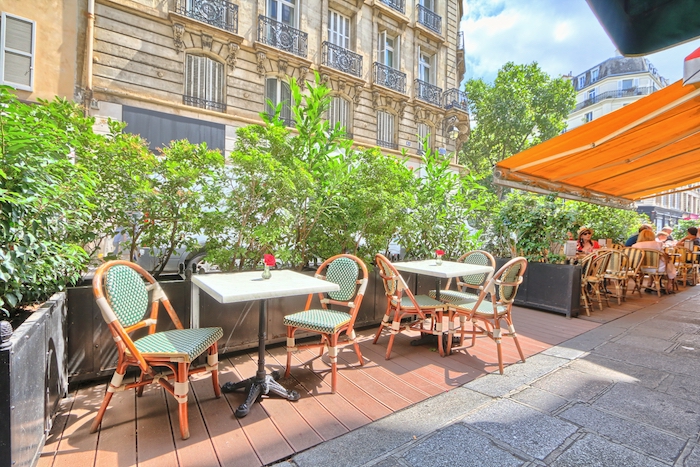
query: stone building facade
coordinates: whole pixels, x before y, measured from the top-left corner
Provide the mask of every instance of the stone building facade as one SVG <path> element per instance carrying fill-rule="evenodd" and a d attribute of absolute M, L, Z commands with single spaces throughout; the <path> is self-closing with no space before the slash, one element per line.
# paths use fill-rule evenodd
<path fill-rule="evenodd" d="M 79 0 L 75 2 L 53 0 L 50 8 L 39 7 L 38 2 L 29 0 L 12 13 L 34 25 L 37 39 L 52 28 L 55 38 L 35 42 L 36 80 L 22 98 L 64 96 L 84 102 L 98 122 L 97 128 L 106 130 L 106 118 L 126 121 L 128 131 L 142 134 L 155 149 L 174 139 L 187 138 L 229 152 L 234 146 L 236 128 L 261 121 L 260 113 L 268 111 L 267 100 L 282 104 L 282 117 L 290 117 L 288 78 L 313 81 L 315 71 L 332 89 L 333 101 L 327 118 L 341 123 L 359 146 L 381 146 L 386 153 L 399 154 L 405 148 L 415 165 L 420 154 L 417 135 L 428 136 L 433 148 L 449 154 L 468 137 L 469 129 L 466 96 L 458 88 L 464 73 L 464 52 L 458 28 L 463 9 L 462 0 L 419 0 L 415 5 L 404 0 L 158 0 Z M 63 56 L 55 56 L 59 49 L 70 52 Z M 65 17 L 55 22 L 57 12 Z"/>

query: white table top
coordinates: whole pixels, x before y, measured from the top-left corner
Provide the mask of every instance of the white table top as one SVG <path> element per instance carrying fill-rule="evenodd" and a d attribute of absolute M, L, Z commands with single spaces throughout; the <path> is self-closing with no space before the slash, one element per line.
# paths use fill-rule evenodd
<path fill-rule="evenodd" d="M 205 291 L 220 303 L 229 303 L 309 294 L 334 291 L 340 290 L 338 284 L 288 270 L 271 270 L 272 277 L 264 281 L 261 276 L 262 271 L 249 271 L 245 272 L 198 275 L 192 275 L 192 282 L 201 289 Z"/>
<path fill-rule="evenodd" d="M 443 261 L 441 265 L 437 265 L 435 259 L 430 260 L 424 260 L 392 263 L 396 269 L 400 271 L 416 273 L 441 278 L 450 278 L 474 274 L 494 272 L 490 266 L 477 265 L 451 261 Z"/>

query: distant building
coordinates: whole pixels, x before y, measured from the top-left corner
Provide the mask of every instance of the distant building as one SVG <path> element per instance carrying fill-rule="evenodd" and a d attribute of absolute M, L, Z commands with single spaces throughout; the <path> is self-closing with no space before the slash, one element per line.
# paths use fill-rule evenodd
<path fill-rule="evenodd" d="M 576 106 L 567 119 L 567 129 L 570 130 L 620 108 L 668 85 L 668 80 L 662 77 L 648 59 L 641 57 L 620 57 L 609 59 L 579 74 L 572 77 L 573 88 L 577 91 Z"/>

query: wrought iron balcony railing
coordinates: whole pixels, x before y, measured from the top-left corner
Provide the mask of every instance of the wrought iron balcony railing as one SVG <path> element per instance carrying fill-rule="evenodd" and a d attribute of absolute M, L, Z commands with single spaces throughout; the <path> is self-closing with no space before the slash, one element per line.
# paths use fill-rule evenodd
<path fill-rule="evenodd" d="M 344 48 L 328 42 L 324 41 L 322 45 L 322 64 L 352 75 L 358 77 L 362 76 L 363 67 L 362 56 Z"/>
<path fill-rule="evenodd" d="M 403 14 L 405 14 L 405 0 L 380 0 L 380 2 Z"/>
<path fill-rule="evenodd" d="M 654 87 L 633 87 L 631 88 L 605 92 L 595 96 L 594 98 L 584 100 L 584 101 L 576 105 L 573 111 L 577 111 L 606 99 L 617 98 L 621 98 L 646 95 L 650 94 L 656 90 Z"/>
<path fill-rule="evenodd" d="M 264 16 L 260 14 L 258 25 L 258 41 L 284 51 L 301 57 L 306 58 L 308 49 L 308 34 L 286 24 Z"/>
<path fill-rule="evenodd" d="M 464 34 L 461 30 L 458 34 L 457 43 L 457 50 L 464 50 L 465 45 L 464 44 Z"/>
<path fill-rule="evenodd" d="M 379 139 L 377 139 L 377 144 L 378 146 L 396 150 L 398 150 L 398 144 L 394 142 L 383 141 Z"/>
<path fill-rule="evenodd" d="M 177 0 L 176 12 L 182 15 L 233 33 L 237 34 L 238 30 L 238 5 L 225 0 Z"/>
<path fill-rule="evenodd" d="M 218 111 L 221 112 L 226 112 L 227 107 L 225 103 L 208 100 L 197 97 L 191 96 L 183 95 L 183 104 L 205 109 Z"/>
<path fill-rule="evenodd" d="M 406 93 L 406 74 L 388 66 L 375 62 L 374 65 L 374 83 L 394 90 L 402 93 Z"/>
<path fill-rule="evenodd" d="M 453 88 L 448 90 L 443 93 L 443 105 L 446 110 L 455 109 L 461 110 L 468 113 L 468 102 L 466 93 L 456 88 Z"/>
<path fill-rule="evenodd" d="M 437 34 L 441 34 L 441 17 L 423 5 L 417 4 L 418 19 L 418 23 L 437 33 Z"/>
<path fill-rule="evenodd" d="M 436 86 L 416 78 L 415 83 L 416 98 L 435 105 L 439 107 L 442 102 L 442 89 Z"/>

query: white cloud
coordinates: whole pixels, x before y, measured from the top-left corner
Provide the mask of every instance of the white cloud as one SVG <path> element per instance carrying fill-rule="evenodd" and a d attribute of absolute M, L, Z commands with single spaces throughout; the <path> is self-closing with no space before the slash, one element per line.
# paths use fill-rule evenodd
<path fill-rule="evenodd" d="M 520 0 L 469 0 L 462 23 L 465 42 L 466 78 L 483 78 L 488 81 L 492 81 L 501 67 L 509 61 L 521 64 L 537 62 L 543 70 L 553 77 L 569 73 L 578 74 L 617 54 L 615 47 L 585 1 L 535 0 L 524 1 Z M 700 39 L 647 57 L 661 73 L 672 82 L 682 78 L 683 58 L 700 46 Z"/>

